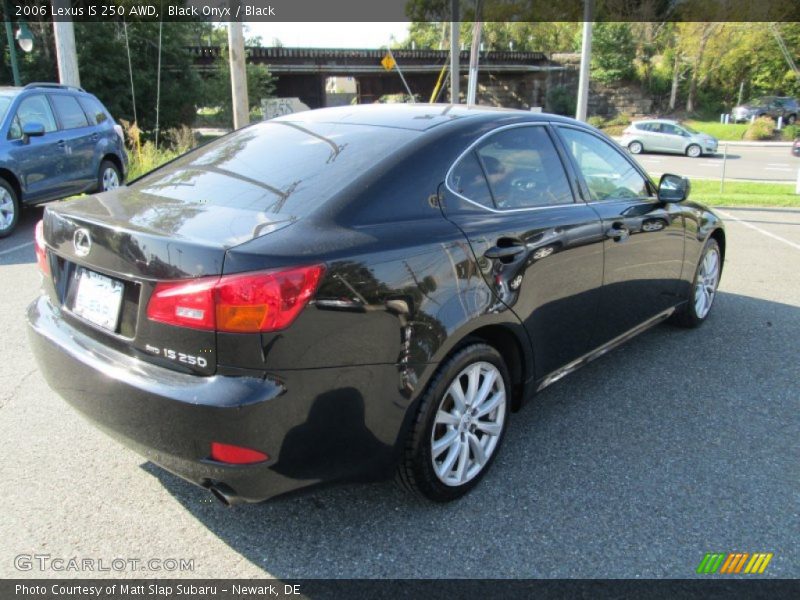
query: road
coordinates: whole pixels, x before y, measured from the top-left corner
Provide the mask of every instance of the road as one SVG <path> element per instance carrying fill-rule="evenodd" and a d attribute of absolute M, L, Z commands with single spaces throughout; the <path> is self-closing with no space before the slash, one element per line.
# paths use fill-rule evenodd
<path fill-rule="evenodd" d="M 680 155 L 645 153 L 634 157 L 649 173 L 659 176 L 664 173 L 673 173 L 700 179 L 721 179 L 724 165 L 726 180 L 775 181 L 795 182 L 800 168 L 800 158 L 792 156 L 788 147 L 750 146 L 728 146 L 727 159 L 723 159 L 723 141 L 719 148 L 719 153 L 714 156 L 705 156 L 695 159 Z"/>
<path fill-rule="evenodd" d="M 435 506 L 411 500 L 389 483 L 337 486 L 263 504 L 224 509 L 202 491 L 165 472 L 95 430 L 47 388 L 34 363 L 25 336 L 23 311 L 40 286 L 32 245 L 14 248 L 29 239 L 38 211 L 28 211 L 17 237 L 0 241 L 0 332 L 0 439 L 3 445 L 3 516 L 0 520 L 0 577 L 117 576 L 267 577 L 691 577 L 705 552 L 774 552 L 765 576 L 800 578 L 800 361 L 800 209 L 727 209 L 729 249 L 717 304 L 705 326 L 692 332 L 663 324 L 552 386 L 512 418 L 507 440 L 490 474 L 474 492 L 452 505 Z M 96 560 L 169 558 L 193 560 L 193 570 L 181 572 L 145 571 L 96 572 L 16 571 L 13 558 L 21 553 Z"/>

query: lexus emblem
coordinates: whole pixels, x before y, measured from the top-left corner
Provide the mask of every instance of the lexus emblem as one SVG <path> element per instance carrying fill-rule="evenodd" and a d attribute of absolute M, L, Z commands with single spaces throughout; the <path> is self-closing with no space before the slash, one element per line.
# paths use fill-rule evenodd
<path fill-rule="evenodd" d="M 83 257 L 88 255 L 92 247 L 92 243 L 89 231 L 84 228 L 79 228 L 74 232 L 73 239 L 73 245 L 75 253 L 78 257 Z"/>

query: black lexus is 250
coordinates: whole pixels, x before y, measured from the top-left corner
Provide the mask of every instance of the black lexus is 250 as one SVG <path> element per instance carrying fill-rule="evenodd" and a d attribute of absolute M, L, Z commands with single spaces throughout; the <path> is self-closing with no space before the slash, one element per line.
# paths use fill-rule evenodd
<path fill-rule="evenodd" d="M 699 326 L 708 316 L 721 274 L 726 242 L 722 222 L 709 210 L 687 199 L 689 181 L 665 174 L 657 186 L 615 142 L 581 122 L 546 114 L 444 105 L 374 105 L 326 109 L 290 115 L 244 128 L 187 154 L 121 189 L 49 205 L 35 233 L 38 265 L 43 274 L 43 293 L 28 309 L 30 340 L 51 388 L 102 429 L 162 467 L 209 490 L 225 503 L 254 502 L 327 481 L 397 478 L 408 489 L 434 501 L 454 500 L 475 486 L 497 456 L 513 413 L 534 393 L 648 327 L 668 318 L 685 326 Z"/>

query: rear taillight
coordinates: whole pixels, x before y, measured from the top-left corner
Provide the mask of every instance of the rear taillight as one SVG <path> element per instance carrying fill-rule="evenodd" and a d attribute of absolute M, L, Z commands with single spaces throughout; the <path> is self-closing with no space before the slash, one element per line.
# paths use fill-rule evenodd
<path fill-rule="evenodd" d="M 35 252 L 37 260 L 37 264 L 41 272 L 46 275 L 50 274 L 49 262 L 47 258 L 46 249 L 43 231 L 43 220 L 39 220 L 35 227 Z"/>
<path fill-rule="evenodd" d="M 198 279 L 190 282 L 168 282 L 158 283 L 148 304 L 147 315 L 151 320 L 178 326 L 227 332 L 249 333 L 275 331 L 289 327 L 316 291 L 324 269 L 322 265 L 305 267 Z"/>

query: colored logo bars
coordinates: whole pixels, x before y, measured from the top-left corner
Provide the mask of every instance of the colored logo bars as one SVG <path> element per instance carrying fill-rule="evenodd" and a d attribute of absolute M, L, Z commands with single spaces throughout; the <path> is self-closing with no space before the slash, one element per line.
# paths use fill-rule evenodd
<path fill-rule="evenodd" d="M 773 553 L 731 553 L 727 554 L 721 553 L 706 553 L 696 570 L 697 574 L 762 574 L 766 569 L 773 556 Z"/>

